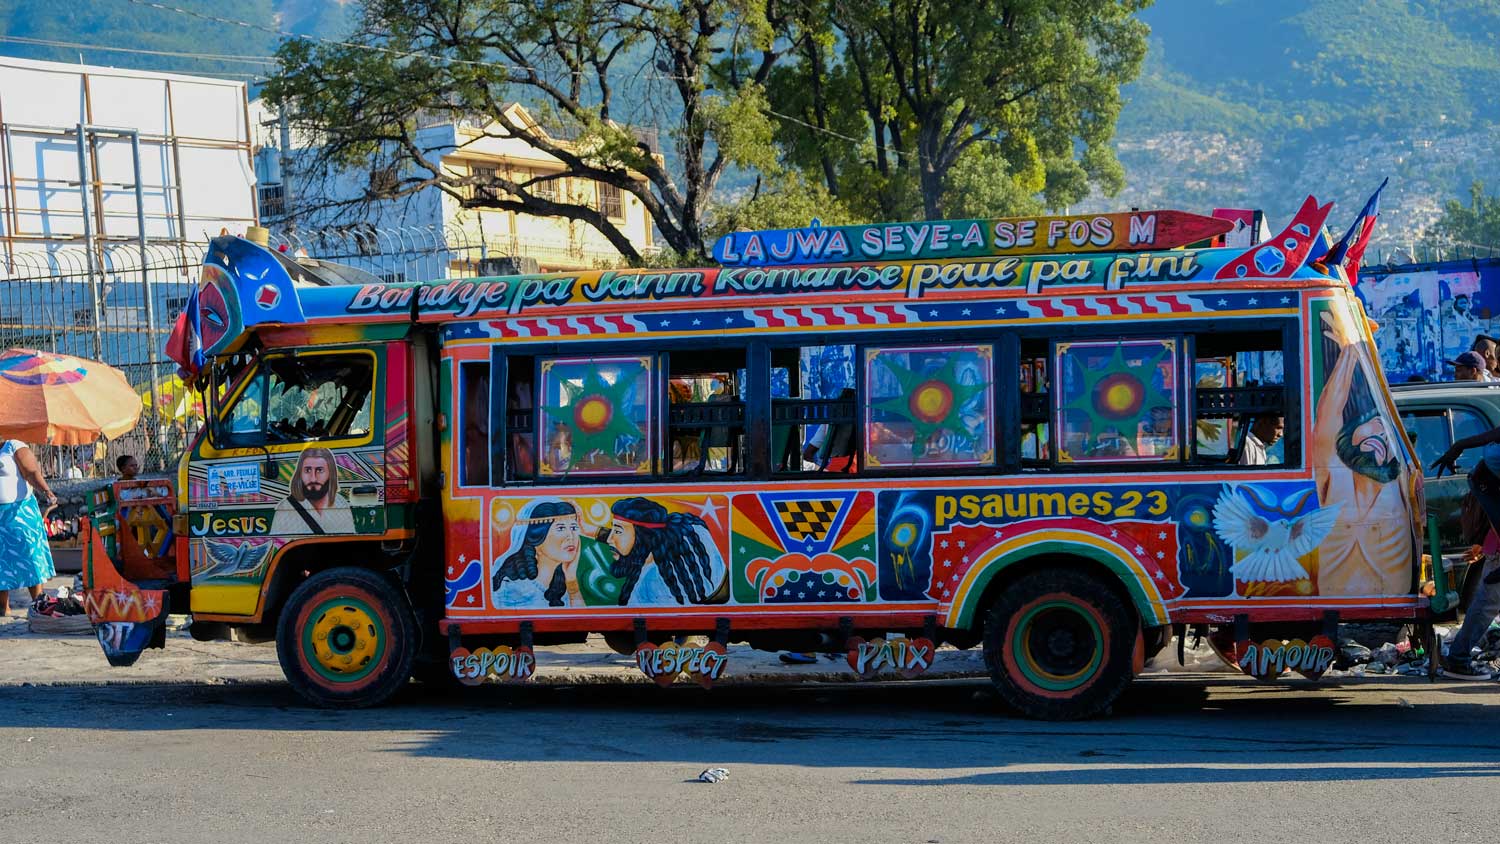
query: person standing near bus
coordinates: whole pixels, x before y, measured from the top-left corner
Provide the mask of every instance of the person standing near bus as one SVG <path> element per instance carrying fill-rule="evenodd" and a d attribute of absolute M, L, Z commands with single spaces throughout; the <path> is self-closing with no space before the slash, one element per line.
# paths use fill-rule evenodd
<path fill-rule="evenodd" d="M 41 597 L 43 584 L 56 574 L 42 514 L 33 495 L 33 489 L 44 498 L 49 507 L 57 504 L 57 497 L 51 490 L 31 449 L 23 441 L 11 439 L 0 443 L 0 598 L 6 599 L 0 609 L 0 617 L 9 613 L 8 593 L 12 590 L 26 587 L 33 602 Z"/>
<path fill-rule="evenodd" d="M 1500 513 L 1500 427 L 1457 441 L 1435 461 L 1438 471 L 1445 467 L 1456 474 L 1456 461 L 1467 449 L 1483 447 L 1481 462 L 1469 474 L 1468 481 L 1471 492 L 1476 496 L 1490 519 L 1491 527 L 1483 550 L 1485 563 L 1480 574 L 1481 581 L 1465 611 L 1464 622 L 1449 644 L 1447 655 L 1443 659 L 1443 674 L 1456 679 L 1490 679 L 1492 673 L 1473 666 L 1471 650 L 1500 613 L 1500 552 L 1500 545 L 1494 526 Z"/>
<path fill-rule="evenodd" d="M 1489 377 L 1489 366 L 1492 358 L 1487 359 L 1484 354 L 1476 350 L 1472 350 L 1463 353 L 1453 360 L 1446 361 L 1454 370 L 1454 380 L 1461 382 L 1492 380 Z M 1476 341 L 1477 346 L 1481 341 Z"/>

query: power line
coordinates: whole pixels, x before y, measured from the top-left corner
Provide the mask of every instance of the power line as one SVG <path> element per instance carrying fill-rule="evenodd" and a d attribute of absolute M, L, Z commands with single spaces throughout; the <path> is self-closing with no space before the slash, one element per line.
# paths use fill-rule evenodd
<path fill-rule="evenodd" d="M 766 109 L 766 113 L 783 120 L 795 123 L 809 129 L 846 141 L 857 144 L 862 144 L 867 140 L 846 135 L 770 109 Z M 902 151 L 890 146 L 887 151 L 899 157 L 913 157 L 912 153 Z"/>
<path fill-rule="evenodd" d="M 55 40 L 3 35 L 0 42 L 7 42 L 40 46 L 171 57 L 207 60 L 241 62 L 265 65 L 276 65 L 275 57 L 259 56 L 214 54 L 118 47 L 114 47 Z"/>

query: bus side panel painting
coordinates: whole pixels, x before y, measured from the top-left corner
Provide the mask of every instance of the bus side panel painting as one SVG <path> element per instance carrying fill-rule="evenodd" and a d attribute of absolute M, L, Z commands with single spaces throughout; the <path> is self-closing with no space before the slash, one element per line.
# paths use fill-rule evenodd
<path fill-rule="evenodd" d="M 1415 470 L 1415 457 L 1390 404 L 1363 315 L 1351 293 L 1336 299 L 1314 299 L 1310 304 L 1309 327 L 1313 342 L 1308 357 L 1315 411 L 1309 454 L 1321 506 L 1340 510 L 1320 550 L 1326 561 L 1321 575 L 1326 594 L 1409 594 L 1413 589 L 1412 555 L 1420 553 L 1419 527 L 1408 515 L 1421 506 L 1421 473 Z"/>

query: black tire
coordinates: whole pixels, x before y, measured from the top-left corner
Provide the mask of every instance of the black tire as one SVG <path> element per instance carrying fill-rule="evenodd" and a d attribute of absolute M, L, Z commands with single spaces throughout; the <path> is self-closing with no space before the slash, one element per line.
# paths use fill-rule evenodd
<path fill-rule="evenodd" d="M 318 706 L 356 708 L 381 704 L 409 681 L 419 636 L 413 612 L 405 595 L 383 575 L 363 568 L 339 567 L 315 574 L 295 589 L 282 609 L 277 628 L 277 652 L 287 682 L 304 698 Z"/>
<path fill-rule="evenodd" d="M 999 696 L 1026 717 L 1045 720 L 1073 720 L 1094 717 L 1109 708 L 1132 679 L 1132 664 L 1138 625 L 1133 608 L 1112 588 L 1091 575 L 1070 568 L 1030 572 L 1011 584 L 998 596 L 986 614 L 984 633 L 984 657 Z"/>

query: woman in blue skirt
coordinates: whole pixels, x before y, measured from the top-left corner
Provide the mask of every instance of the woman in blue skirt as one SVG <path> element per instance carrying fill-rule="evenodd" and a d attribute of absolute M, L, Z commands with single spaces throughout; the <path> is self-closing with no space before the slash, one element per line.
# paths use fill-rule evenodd
<path fill-rule="evenodd" d="M 55 574 L 42 513 L 33 494 L 33 487 L 51 507 L 58 501 L 48 486 L 35 456 L 25 443 L 18 440 L 6 440 L 0 446 L 0 600 L 0 615 L 8 614 L 8 592 L 26 586 L 33 601 L 41 596 L 43 584 Z"/>

